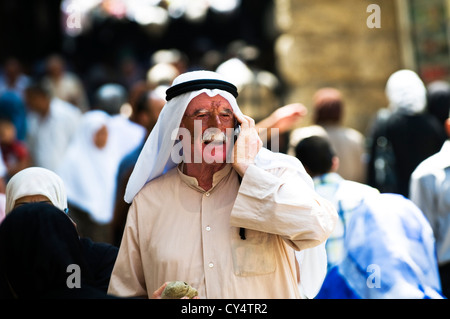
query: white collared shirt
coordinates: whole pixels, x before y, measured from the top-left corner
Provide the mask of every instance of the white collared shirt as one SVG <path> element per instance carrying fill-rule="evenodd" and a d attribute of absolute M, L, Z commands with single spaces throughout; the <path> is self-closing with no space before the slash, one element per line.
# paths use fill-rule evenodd
<path fill-rule="evenodd" d="M 424 160 L 415 170 L 411 176 L 410 187 L 410 199 L 421 209 L 428 220 L 433 230 L 436 241 L 437 256 L 439 265 L 450 262 L 450 140 L 447 140 L 439 152 Z"/>
<path fill-rule="evenodd" d="M 28 112 L 27 117 L 28 128 L 27 137 L 27 143 L 35 166 L 42 167 L 55 171 L 59 165 L 66 151 L 70 141 L 79 123 L 81 116 L 81 111 L 74 106 L 58 98 L 53 98 L 50 103 L 50 110 L 47 116 L 43 117 L 33 112 Z"/>

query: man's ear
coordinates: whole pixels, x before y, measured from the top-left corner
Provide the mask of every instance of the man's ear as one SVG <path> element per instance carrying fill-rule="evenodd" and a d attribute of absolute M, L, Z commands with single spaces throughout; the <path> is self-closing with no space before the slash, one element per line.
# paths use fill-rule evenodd
<path fill-rule="evenodd" d="M 333 156 L 332 161 L 331 171 L 334 172 L 336 172 L 338 170 L 339 166 L 339 158 L 337 156 Z"/>

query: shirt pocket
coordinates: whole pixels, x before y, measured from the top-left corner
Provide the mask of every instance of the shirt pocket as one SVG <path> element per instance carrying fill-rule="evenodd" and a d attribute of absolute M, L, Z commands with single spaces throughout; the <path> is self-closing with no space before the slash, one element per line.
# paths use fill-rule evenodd
<path fill-rule="evenodd" d="M 275 235 L 257 231 L 245 229 L 245 239 L 241 239 L 238 234 L 239 229 L 233 228 L 236 233 L 232 238 L 232 252 L 234 272 L 236 276 L 252 276 L 268 274 L 274 272 L 276 267 L 275 252 L 275 244 L 276 240 Z"/>

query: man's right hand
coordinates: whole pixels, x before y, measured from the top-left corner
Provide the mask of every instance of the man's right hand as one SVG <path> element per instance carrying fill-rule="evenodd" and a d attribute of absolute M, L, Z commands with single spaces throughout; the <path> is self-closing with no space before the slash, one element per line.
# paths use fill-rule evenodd
<path fill-rule="evenodd" d="M 259 135 L 255 126 L 255 121 L 251 118 L 244 115 L 236 118 L 240 124 L 241 128 L 240 132 L 233 149 L 233 167 L 237 172 L 241 176 L 243 176 L 249 165 L 253 164 L 256 156 L 261 148 L 263 143 Z"/>

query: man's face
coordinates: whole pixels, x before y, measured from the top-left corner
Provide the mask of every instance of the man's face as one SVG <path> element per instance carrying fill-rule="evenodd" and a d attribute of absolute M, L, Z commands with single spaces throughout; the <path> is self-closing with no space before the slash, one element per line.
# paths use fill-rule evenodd
<path fill-rule="evenodd" d="M 225 98 L 219 95 L 212 97 L 208 96 L 205 92 L 192 99 L 188 105 L 179 127 L 186 128 L 190 134 L 190 141 L 183 140 L 183 147 L 190 147 L 192 159 L 195 153 L 202 154 L 202 161 L 209 163 L 215 162 L 218 163 L 223 163 L 226 161 L 227 151 L 227 143 L 231 143 L 230 138 L 230 134 L 227 134 L 227 129 L 234 129 L 235 117 L 231 106 Z M 233 145 L 228 145 L 230 150 Z"/>
<path fill-rule="evenodd" d="M 43 94 L 41 94 L 34 92 L 28 92 L 28 90 L 25 94 L 25 101 L 29 108 L 33 111 L 41 115 L 42 116 L 46 116 L 49 110 L 50 106 L 50 101 L 48 97 Z"/>

